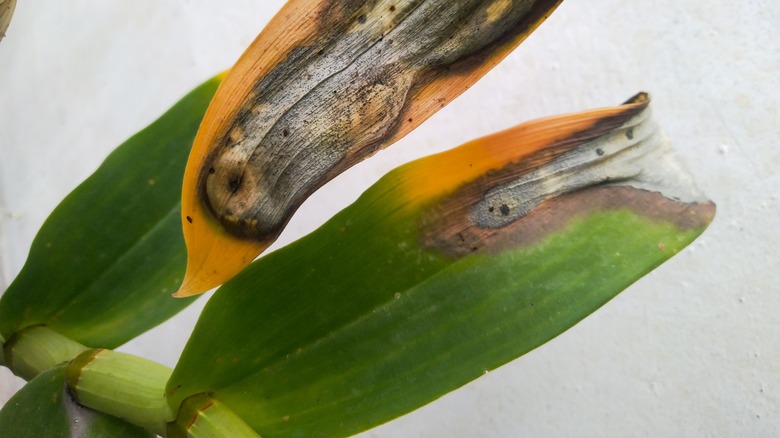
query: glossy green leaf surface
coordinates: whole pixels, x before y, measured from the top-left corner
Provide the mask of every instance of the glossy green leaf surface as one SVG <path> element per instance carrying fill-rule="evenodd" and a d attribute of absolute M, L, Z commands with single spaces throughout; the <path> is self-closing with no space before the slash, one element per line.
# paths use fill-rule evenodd
<path fill-rule="evenodd" d="M 6 340 L 15 332 L 30 325 L 44 324 L 80 343 L 94 347 L 114 348 L 172 316 L 192 301 L 169 298 L 181 283 L 186 263 L 186 254 L 179 217 L 182 175 L 191 144 L 206 108 L 219 83 L 219 79 L 211 79 L 195 89 L 149 126 L 132 137 L 110 154 L 98 170 L 66 197 L 47 219 L 34 241 L 23 269 L 0 300 L 0 333 Z"/>
<path fill-rule="evenodd" d="M 705 227 L 680 228 L 669 222 L 650 218 L 628 208 L 607 208 L 562 218 L 562 226 L 535 243 L 491 253 L 479 251 L 456 259 L 420 244 L 420 222 L 426 208 L 409 208 L 404 199 L 404 166 L 382 179 L 356 202 L 312 234 L 256 262 L 224 286 L 210 299 L 168 384 L 168 399 L 175 410 L 186 397 L 205 392 L 229 406 L 262 436 L 345 436 L 371 428 L 423 405 L 550 340 L 607 302 L 623 289 L 691 242 Z"/>
<path fill-rule="evenodd" d="M 28 438 L 39 438 L 43 437 L 54 438 L 123 437 L 131 438 L 138 437 L 153 437 L 154 435 L 136 426 L 130 424 L 118 418 L 83 407 L 73 401 L 66 388 L 65 379 L 65 367 L 61 366 L 43 373 L 34 378 L 9 400 L 0 412 L 0 437 Z"/>

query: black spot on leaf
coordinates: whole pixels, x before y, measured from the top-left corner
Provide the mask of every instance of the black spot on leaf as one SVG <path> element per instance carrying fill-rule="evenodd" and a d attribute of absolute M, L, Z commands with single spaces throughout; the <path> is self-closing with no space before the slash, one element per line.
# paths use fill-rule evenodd
<path fill-rule="evenodd" d="M 240 177 L 235 177 L 237 178 L 231 178 L 228 182 L 228 189 L 231 194 L 235 194 L 239 189 L 241 186 L 242 181 Z"/>

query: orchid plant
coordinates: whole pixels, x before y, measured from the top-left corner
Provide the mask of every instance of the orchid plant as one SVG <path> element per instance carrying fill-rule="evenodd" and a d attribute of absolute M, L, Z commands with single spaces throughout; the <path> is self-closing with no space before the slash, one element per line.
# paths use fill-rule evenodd
<path fill-rule="evenodd" d="M 333 0 L 290 0 L 229 71 L 204 82 L 108 156 L 100 168 L 61 202 L 38 233 L 24 268 L 0 300 L 0 363 L 30 382 L 0 410 L 0 436 L 346 436 L 361 432 L 418 408 L 555 338 L 694 240 L 710 224 L 716 208 L 695 186 L 652 117 L 650 95 L 641 92 L 619 105 L 528 122 L 402 166 L 385 175 L 353 203 L 306 237 L 255 260 L 276 238 L 304 200 L 336 175 L 404 136 L 478 80 L 548 17 L 562 0 L 380 0 L 373 2 Z M 174 370 L 114 349 L 181 311 L 198 294 L 219 286 L 205 307 Z"/>

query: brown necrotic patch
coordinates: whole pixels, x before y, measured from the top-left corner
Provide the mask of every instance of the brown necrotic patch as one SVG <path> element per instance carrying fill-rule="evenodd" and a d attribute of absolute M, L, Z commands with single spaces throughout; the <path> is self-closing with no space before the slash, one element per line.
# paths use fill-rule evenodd
<path fill-rule="evenodd" d="M 649 99 L 647 93 L 639 93 L 624 103 L 624 110 L 613 115 L 596 119 L 588 127 L 551 140 L 549 146 L 525 156 L 498 169 L 490 170 L 480 177 L 461 186 L 451 195 L 446 197 L 432 209 L 432 213 L 427 216 L 430 223 L 439 223 L 442 228 L 449 228 L 448 221 L 460 222 L 463 218 L 473 216 L 471 213 L 475 206 L 483 202 L 495 188 L 510 184 L 522 177 L 549 167 L 553 163 L 582 146 L 589 144 L 617 130 L 646 110 L 649 104 Z M 488 203 L 485 207 L 488 213 L 495 216 L 504 217 L 513 216 L 517 217 L 524 216 L 527 212 L 517 213 L 512 210 L 523 202 L 516 202 L 524 194 L 515 194 L 511 207 L 508 202 Z M 596 148 L 596 156 L 601 157 L 606 153 L 600 148 Z M 527 210 L 533 209 L 536 205 L 528 205 Z"/>
<path fill-rule="evenodd" d="M 549 146 L 466 183 L 428 208 L 421 218 L 421 242 L 424 247 L 435 248 L 454 257 L 458 257 L 477 251 L 491 251 L 532 244 L 563 227 L 572 219 L 597 211 L 627 209 L 653 220 L 670 222 L 682 229 L 706 226 L 712 218 L 715 206 L 702 197 L 676 159 L 669 145 L 660 134 L 648 108 L 649 97 L 641 92 L 627 102 L 624 110 L 613 115 L 594 120 L 590 127 L 550 141 Z"/>
<path fill-rule="evenodd" d="M 588 188 L 545 201 L 525 216 L 501 228 L 483 228 L 469 220 L 468 216 L 447 215 L 443 217 L 435 213 L 423 219 L 421 238 L 422 246 L 440 251 L 452 257 L 457 258 L 476 252 L 497 253 L 508 249 L 534 245 L 549 235 L 564 228 L 573 220 L 584 217 L 594 212 L 628 210 L 654 221 L 671 223 L 682 230 L 702 228 L 710 223 L 715 213 L 715 205 L 711 203 L 682 203 L 667 198 L 658 193 L 626 186 L 599 186 Z"/>
<path fill-rule="evenodd" d="M 276 236 L 306 197 L 336 175 L 394 141 L 407 119 L 420 122 L 451 100 L 453 95 L 424 97 L 429 102 L 422 113 L 412 110 L 419 102 L 418 93 L 423 93 L 429 85 L 446 77 L 466 77 L 522 36 L 556 6 L 561 0 L 463 0 L 455 2 L 447 0 L 377 1 L 372 2 L 332 1 L 324 3 L 314 33 L 303 38 L 264 77 L 256 78 L 252 92 L 241 102 L 235 118 L 206 159 L 201 171 L 198 191 L 206 208 L 230 233 L 243 238 L 262 241 Z"/>

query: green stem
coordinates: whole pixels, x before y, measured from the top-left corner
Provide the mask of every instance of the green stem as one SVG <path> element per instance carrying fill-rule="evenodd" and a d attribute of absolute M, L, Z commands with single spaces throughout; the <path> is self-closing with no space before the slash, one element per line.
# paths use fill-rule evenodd
<path fill-rule="evenodd" d="M 161 436 L 182 437 L 203 437 L 226 436 L 259 437 L 246 423 L 225 405 L 206 394 L 200 394 L 186 399 L 182 404 L 177 417 L 169 406 L 165 397 L 165 387 L 172 370 L 162 365 L 133 355 L 102 349 L 91 349 L 44 326 L 33 326 L 16 333 L 5 343 L 1 345 L 0 364 L 7 366 L 18 376 L 30 380 L 37 375 L 67 361 L 66 380 L 73 396 L 82 405 L 123 419 Z"/>
<path fill-rule="evenodd" d="M 22 330 L 13 335 L 2 347 L 3 357 L 2 363 L 10 369 L 16 375 L 29 381 L 37 375 L 73 358 L 87 349 L 85 346 L 64 336 L 45 326 L 33 326 Z"/>
<path fill-rule="evenodd" d="M 168 425 L 167 434 L 168 438 L 179 438 L 234 437 L 261 438 L 258 434 L 251 428 L 236 414 L 225 405 L 207 394 L 198 394 L 187 399 L 182 403 L 177 420 Z"/>
<path fill-rule="evenodd" d="M 66 380 L 76 400 L 83 405 L 124 419 L 129 422 L 141 426 L 150 431 L 162 436 L 166 435 L 167 423 L 173 420 L 174 416 L 165 398 L 165 385 L 173 370 L 159 364 L 133 355 L 101 349 L 84 351 L 69 364 L 66 374 Z"/>

